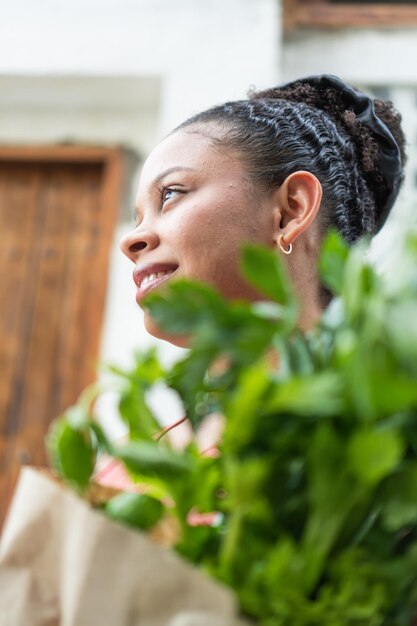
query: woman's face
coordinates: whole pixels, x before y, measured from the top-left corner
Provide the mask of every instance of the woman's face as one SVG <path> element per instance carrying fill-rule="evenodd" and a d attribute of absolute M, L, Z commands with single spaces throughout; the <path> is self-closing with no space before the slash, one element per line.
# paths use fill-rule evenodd
<path fill-rule="evenodd" d="M 245 241 L 273 246 L 273 221 L 272 200 L 265 194 L 256 194 L 237 155 L 213 143 L 212 139 L 194 129 L 187 128 L 176 132 L 165 139 L 155 148 L 146 161 L 141 173 L 136 201 L 136 226 L 121 242 L 122 251 L 135 263 L 134 278 L 137 288 L 136 302 L 141 303 L 146 294 L 175 278 L 189 278 L 207 283 L 215 287 L 228 299 L 244 298 L 250 300 L 260 299 L 260 295 L 243 278 L 240 268 L 241 249 Z M 155 326 L 145 308 L 145 323 L 147 330 L 156 336 L 164 338 L 163 332 Z"/>

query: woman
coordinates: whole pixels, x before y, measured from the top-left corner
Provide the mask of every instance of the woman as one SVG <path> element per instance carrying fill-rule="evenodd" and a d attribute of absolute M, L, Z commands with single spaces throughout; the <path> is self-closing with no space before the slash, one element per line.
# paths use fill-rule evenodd
<path fill-rule="evenodd" d="M 402 181 L 405 158 L 401 118 L 390 102 L 372 99 L 333 76 L 323 75 L 299 80 L 277 88 L 254 93 L 246 100 L 231 102 L 209 109 L 185 121 L 158 145 L 145 162 L 140 179 L 136 207 L 136 227 L 122 239 L 122 251 L 135 263 L 134 277 L 139 305 L 147 293 L 174 278 L 185 277 L 213 284 L 227 299 L 240 298 L 255 300 L 263 297 L 244 280 L 239 267 L 240 250 L 245 241 L 275 248 L 286 257 L 289 274 L 301 303 L 300 327 L 304 329 L 314 324 L 330 297 L 320 284 L 316 268 L 321 241 L 328 228 L 336 228 L 350 244 L 363 235 L 373 235 L 381 228 L 396 198 Z M 145 325 L 151 334 L 179 343 L 178 339 L 167 337 L 154 323 L 145 307 Z"/>
<path fill-rule="evenodd" d="M 300 328 L 307 329 L 315 323 L 332 295 L 319 283 L 317 263 L 322 238 L 329 228 L 336 228 L 350 245 L 363 235 L 373 235 L 382 227 L 397 196 L 402 182 L 405 157 L 401 118 L 390 102 L 372 99 L 333 76 L 323 75 L 299 80 L 280 87 L 252 94 L 248 99 L 224 104 L 200 113 L 181 124 L 153 150 L 144 165 L 140 179 L 136 205 L 136 227 L 121 240 L 122 251 L 135 263 L 134 278 L 137 288 L 137 301 L 141 305 L 146 294 L 178 276 L 198 280 L 214 285 L 227 299 L 244 298 L 252 301 L 264 298 L 246 282 L 240 271 L 240 250 L 245 242 L 264 244 L 285 256 L 290 277 L 300 300 Z M 96 477 L 102 483 L 127 488 L 127 478 L 120 466 L 114 462 Z M 167 336 L 154 322 L 144 306 L 145 324 L 149 333 L 180 345 L 187 344 L 176 337 Z M 202 435 L 203 447 L 209 448 L 217 440 L 221 424 L 215 420 Z"/>

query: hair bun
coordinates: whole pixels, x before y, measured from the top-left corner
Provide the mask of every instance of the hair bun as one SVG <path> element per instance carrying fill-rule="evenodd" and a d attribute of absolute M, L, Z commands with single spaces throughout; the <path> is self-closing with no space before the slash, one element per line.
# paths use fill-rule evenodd
<path fill-rule="evenodd" d="M 353 140 L 358 161 L 366 181 L 375 198 L 378 214 L 378 229 L 382 227 L 397 197 L 403 177 L 403 167 L 406 161 L 405 148 L 405 139 L 401 126 L 401 117 L 391 102 L 372 98 L 347 84 L 338 77 L 331 75 L 318 75 L 297 80 L 279 87 L 255 93 L 250 99 L 271 98 L 302 103 L 326 113 L 338 127 L 343 129 Z"/>

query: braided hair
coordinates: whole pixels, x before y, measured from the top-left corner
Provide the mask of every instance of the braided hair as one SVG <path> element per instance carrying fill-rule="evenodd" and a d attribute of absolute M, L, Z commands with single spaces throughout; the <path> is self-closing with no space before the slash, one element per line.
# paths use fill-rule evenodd
<path fill-rule="evenodd" d="M 323 234 L 331 227 L 336 228 L 348 243 L 353 243 L 363 234 L 373 235 L 378 231 L 386 217 L 389 186 L 384 175 L 382 138 L 357 115 L 345 90 L 337 87 L 345 84 L 334 76 L 336 85 L 313 78 L 296 81 L 285 86 L 253 93 L 247 99 L 225 103 L 197 114 L 180 125 L 177 129 L 208 124 L 219 125 L 220 131 L 212 140 L 238 152 L 253 183 L 267 191 L 280 186 L 289 175 L 300 170 L 309 171 L 317 177 L 323 187 L 323 197 L 319 215 L 319 223 Z M 395 183 L 395 197 L 403 178 L 402 170 L 406 157 L 404 149 L 405 139 L 401 127 L 401 117 L 389 101 L 366 99 L 372 102 L 373 115 L 386 131 L 397 149 L 400 172 Z"/>

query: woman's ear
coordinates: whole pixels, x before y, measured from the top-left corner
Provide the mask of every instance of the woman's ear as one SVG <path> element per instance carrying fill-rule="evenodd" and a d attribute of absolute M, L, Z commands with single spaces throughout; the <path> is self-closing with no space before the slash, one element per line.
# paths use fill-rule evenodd
<path fill-rule="evenodd" d="M 288 246 L 294 242 L 298 236 L 305 232 L 315 218 L 320 207 L 322 196 L 322 187 L 317 177 L 307 171 L 297 171 L 287 177 L 282 184 L 276 191 L 275 203 L 276 207 L 274 214 L 274 241 L 280 241 Z"/>

